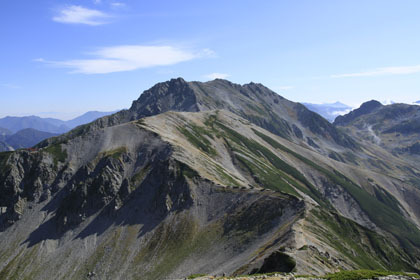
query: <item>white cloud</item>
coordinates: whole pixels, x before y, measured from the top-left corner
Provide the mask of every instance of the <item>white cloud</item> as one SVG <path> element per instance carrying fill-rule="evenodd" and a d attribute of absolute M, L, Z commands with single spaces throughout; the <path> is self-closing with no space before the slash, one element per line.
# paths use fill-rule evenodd
<path fill-rule="evenodd" d="M 340 115 L 344 115 L 350 112 L 351 111 L 353 110 L 351 109 L 347 109 L 345 110 L 337 111 L 333 111 L 331 114 L 331 115 L 336 116 Z"/>
<path fill-rule="evenodd" d="M 88 59 L 84 59 L 60 61 L 46 61 L 44 62 L 54 66 L 68 68 L 72 69 L 71 73 L 96 74 L 102 74 L 115 72 L 130 71 L 145 68 L 170 65 L 202 57 L 206 57 L 200 51 L 196 52 L 171 46 L 155 46 L 133 45 L 122 45 L 124 46 L 104 47 L 91 54 L 96 58 Z"/>
<path fill-rule="evenodd" d="M 341 74 L 332 75 L 329 77 L 334 78 L 359 77 L 375 76 L 392 75 L 402 75 L 409 74 L 420 73 L 420 65 L 415 65 L 413 66 L 408 66 L 390 67 L 386 67 L 378 68 L 368 71 L 363 71 L 355 73 Z"/>
<path fill-rule="evenodd" d="M 212 74 L 208 74 L 203 77 L 210 80 L 219 79 L 225 79 L 229 77 L 230 76 L 229 74 L 221 73 L 210 73 Z"/>
<path fill-rule="evenodd" d="M 213 50 L 206 48 L 202 50 L 201 50 L 199 54 L 200 56 L 207 57 L 216 58 L 217 56 L 217 55 Z"/>
<path fill-rule="evenodd" d="M 109 15 L 101 11 L 87 8 L 81 6 L 71 5 L 73 6 L 68 6 L 60 10 L 57 15 L 53 17 L 53 20 L 57 22 L 64 23 L 75 24 L 98 25 L 106 24 L 108 22 L 105 20 L 110 18 Z"/>

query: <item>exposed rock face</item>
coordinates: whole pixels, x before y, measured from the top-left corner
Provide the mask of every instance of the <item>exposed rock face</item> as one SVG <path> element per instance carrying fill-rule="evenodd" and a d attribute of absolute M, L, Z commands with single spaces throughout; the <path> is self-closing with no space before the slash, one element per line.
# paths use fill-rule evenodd
<path fill-rule="evenodd" d="M 290 270 L 293 263 L 298 272 L 320 274 L 340 269 L 363 268 L 382 268 L 411 271 L 419 268 L 420 190 L 407 181 L 400 181 L 389 162 L 389 175 L 363 168 L 368 161 L 382 162 L 382 158 L 363 153 L 366 148 L 332 126 L 325 120 L 300 105 L 286 100 L 259 84 L 237 85 L 221 80 L 205 83 L 191 82 L 177 79 L 156 85 L 134 102 L 131 109 L 103 118 L 58 137 L 47 140 L 37 146 L 37 150 L 0 153 L 0 251 L 0 278 L 21 278 L 44 279 L 53 273 L 57 279 L 80 279 L 88 275 L 104 279 L 136 279 L 140 274 L 142 279 L 175 279 L 195 273 L 224 274 L 241 274 L 255 271 Z M 334 150 L 341 162 L 323 155 Z M 414 166 L 398 161 L 398 165 L 417 171 Z M 319 143 L 310 146 L 305 143 L 309 136 Z M 382 156 L 393 157 L 385 152 Z"/>
<path fill-rule="evenodd" d="M 296 276 L 293 274 L 276 273 L 272 274 L 273 273 L 269 274 L 266 274 L 254 275 L 247 277 L 245 276 L 229 278 L 229 279 L 234 280 L 257 280 L 261 279 L 274 280 L 322 280 L 326 278 L 309 277 L 307 276 L 299 277 L 301 276 Z M 387 276 L 370 278 L 363 279 L 366 280 L 415 280 L 419 278 L 413 276 L 395 275 L 391 275 Z M 208 280 L 215 279 L 211 276 L 201 276 L 203 277 L 198 277 L 193 279 L 202 280 Z"/>

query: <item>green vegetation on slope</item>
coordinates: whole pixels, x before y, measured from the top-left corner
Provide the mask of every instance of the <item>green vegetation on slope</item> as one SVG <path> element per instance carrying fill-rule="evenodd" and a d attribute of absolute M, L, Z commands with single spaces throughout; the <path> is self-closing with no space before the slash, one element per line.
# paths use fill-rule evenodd
<path fill-rule="evenodd" d="M 416 249 L 412 246 L 420 247 L 420 231 L 410 222 L 403 217 L 397 209 L 399 205 L 395 205 L 396 202 L 384 194 L 379 200 L 365 190 L 358 186 L 353 182 L 342 174 L 336 171 L 332 172 L 316 164 L 310 160 L 292 151 L 279 143 L 270 137 L 255 130 L 254 132 L 265 141 L 274 147 L 289 153 L 298 159 L 322 173 L 333 183 L 342 187 L 355 199 L 361 208 L 375 224 L 393 234 L 408 253 L 412 255 L 416 255 Z"/>
<path fill-rule="evenodd" d="M 401 213 L 400 203 L 399 203 L 397 199 L 388 192 L 378 186 L 374 188 L 375 197 L 381 202 L 387 205 L 397 212 L 400 213 Z"/>
<path fill-rule="evenodd" d="M 286 181 L 287 175 L 280 171 L 272 168 L 268 168 L 260 164 L 255 164 L 240 155 L 236 155 L 236 157 L 242 167 L 247 169 L 254 177 L 257 183 L 265 187 L 276 191 L 280 191 L 295 195 L 295 196 L 300 197 L 299 195 L 290 184 Z"/>
<path fill-rule="evenodd" d="M 186 137 L 189 142 L 199 149 L 208 154 L 213 156 L 217 154 L 216 150 L 212 147 L 211 142 L 205 137 L 213 138 L 212 134 L 203 127 L 198 126 L 190 123 L 188 127 L 178 127 L 178 130 Z"/>
<path fill-rule="evenodd" d="M 57 167 L 58 162 L 60 162 L 64 163 L 67 157 L 67 153 L 66 151 L 62 149 L 61 144 L 53 144 L 44 149 L 44 150 L 52 155 L 54 160 L 54 166 Z"/>
<path fill-rule="evenodd" d="M 247 138 L 230 128 L 217 121 L 214 123 L 223 130 L 225 140 L 235 143 L 236 145 L 230 144 L 231 149 L 236 152 L 236 156 L 239 162 L 246 166 L 251 173 L 255 175 L 261 182 L 263 186 L 278 191 L 283 191 L 290 194 L 297 195 L 297 194 L 293 187 L 310 196 L 321 205 L 330 208 L 328 204 L 323 201 L 321 195 L 313 185 L 295 168 L 285 162 L 267 148 L 255 141 Z M 268 169 L 262 165 L 258 165 L 248 160 L 243 156 L 239 155 L 239 153 L 243 153 L 257 160 L 264 159 L 271 165 L 271 169 Z"/>
<path fill-rule="evenodd" d="M 315 209 L 310 212 L 316 218 L 313 220 L 318 220 L 317 224 L 324 224 L 311 230 L 322 239 L 323 239 L 338 251 L 351 260 L 361 268 L 370 269 L 383 269 L 385 268 L 395 270 L 412 270 L 413 268 L 405 261 L 409 257 L 384 237 L 336 213 L 329 213 L 321 209 Z"/>
<path fill-rule="evenodd" d="M 119 159 L 120 158 L 122 154 L 127 153 L 127 148 L 125 147 L 118 147 L 118 148 L 104 152 L 103 155 L 105 157 L 111 157 L 115 159 Z"/>
<path fill-rule="evenodd" d="M 187 165 L 179 161 L 177 161 L 178 168 L 180 169 L 180 173 L 185 177 L 192 179 L 198 177 L 199 175 L 195 170 L 191 168 Z"/>
<path fill-rule="evenodd" d="M 4 171 L 4 169 L 5 169 L 7 165 L 7 161 L 12 153 L 14 152 L 11 151 L 7 151 L 5 152 L 0 152 L 0 171 Z"/>
<path fill-rule="evenodd" d="M 416 278 L 420 278 L 416 275 L 402 272 L 397 272 L 378 270 L 354 270 L 352 271 L 343 271 L 332 274 L 328 274 L 322 278 L 324 278 L 330 280 L 355 280 L 368 279 L 372 279 L 376 277 L 379 277 L 391 275 L 399 275 L 410 276 Z"/>
<path fill-rule="evenodd" d="M 203 229 L 199 228 L 198 224 L 191 216 L 181 214 L 168 223 L 164 223 L 158 226 L 145 247 L 142 247 L 134 259 L 134 263 L 139 269 L 142 274 L 142 279 L 162 279 L 173 271 L 184 261 L 194 253 L 199 254 L 207 251 L 221 235 L 221 230 L 219 225 L 212 224 Z M 148 267 L 149 262 L 153 262 L 153 270 L 144 271 L 144 267 Z"/>

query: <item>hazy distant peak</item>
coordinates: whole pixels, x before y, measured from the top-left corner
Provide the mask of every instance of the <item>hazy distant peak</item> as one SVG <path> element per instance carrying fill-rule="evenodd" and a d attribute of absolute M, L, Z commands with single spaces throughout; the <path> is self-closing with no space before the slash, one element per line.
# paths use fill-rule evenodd
<path fill-rule="evenodd" d="M 43 131 L 56 134 L 60 134 L 66 132 L 75 127 L 83 124 L 88 123 L 96 119 L 117 112 L 108 112 L 90 111 L 86 113 L 73 119 L 68 121 L 64 121 L 59 119 L 51 118 L 42 118 L 38 116 L 30 115 L 32 116 L 15 117 L 17 116 L 8 116 L 0 119 L 0 127 L 7 129 L 13 133 L 15 133 L 23 129 L 31 128 L 36 130 Z"/>
<path fill-rule="evenodd" d="M 349 107 L 349 106 L 345 104 L 338 101 L 335 102 L 330 104 L 333 106 L 342 107 Z M 326 104 L 328 104 L 327 102 Z"/>
<path fill-rule="evenodd" d="M 338 101 L 334 103 L 324 103 L 320 104 L 308 103 L 301 103 L 304 105 L 310 110 L 315 112 L 319 114 L 331 122 L 333 122 L 336 117 L 347 113 L 353 108 L 349 106 Z"/>

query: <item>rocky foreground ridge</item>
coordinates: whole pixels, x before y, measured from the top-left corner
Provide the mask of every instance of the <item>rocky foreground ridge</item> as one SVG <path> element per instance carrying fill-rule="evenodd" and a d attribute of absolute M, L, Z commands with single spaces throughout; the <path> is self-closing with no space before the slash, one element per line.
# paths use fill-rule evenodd
<path fill-rule="evenodd" d="M 278 271 L 317 275 L 342 270 L 365 268 L 399 271 L 420 271 L 420 189 L 413 181 L 420 173 L 419 166 L 378 146 L 367 145 L 299 104 L 286 100 L 260 84 L 236 85 L 224 80 L 201 83 L 175 79 L 157 85 L 143 93 L 130 109 L 105 117 L 39 144 L 34 149 L 0 153 L 0 279 L 46 279 L 52 274 L 59 279 L 178 279 L 195 273 L 237 275 Z"/>
<path fill-rule="evenodd" d="M 257 280 L 261 279 L 274 280 L 325 280 L 326 278 L 307 277 L 303 277 L 291 275 L 273 274 L 275 275 L 266 275 L 252 276 L 246 277 L 246 276 L 230 278 L 223 278 L 210 277 L 206 276 L 194 278 L 194 279 L 199 280 L 211 280 L 215 279 L 228 280 Z M 390 275 L 388 276 L 382 276 L 371 278 L 363 278 L 363 280 L 415 280 L 420 278 L 412 276 L 394 275 Z"/>

